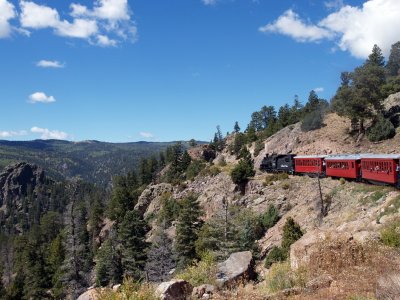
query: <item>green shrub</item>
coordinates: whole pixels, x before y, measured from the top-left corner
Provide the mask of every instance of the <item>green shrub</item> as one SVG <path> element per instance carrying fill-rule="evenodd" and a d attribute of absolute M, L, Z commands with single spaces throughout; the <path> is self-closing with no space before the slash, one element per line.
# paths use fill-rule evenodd
<path fill-rule="evenodd" d="M 221 169 L 214 165 L 210 165 L 212 166 L 208 166 L 200 172 L 200 176 L 206 177 L 204 176 L 209 176 L 213 177 L 221 173 Z"/>
<path fill-rule="evenodd" d="M 139 283 L 131 281 L 132 280 L 125 279 L 118 291 L 115 291 L 109 288 L 100 291 L 99 300 L 123 300 L 127 299 L 132 300 L 156 300 L 159 298 L 155 296 L 155 291 L 154 287 L 150 284 L 144 283 Z"/>
<path fill-rule="evenodd" d="M 201 255 L 201 260 L 188 267 L 178 274 L 177 274 L 176 278 L 185 280 L 189 282 L 192 286 L 198 286 L 204 284 L 215 284 L 216 280 L 216 271 L 217 271 L 215 258 L 210 252 L 206 252 Z"/>
<path fill-rule="evenodd" d="M 340 184 L 344 185 L 346 182 L 347 181 L 343 178 L 341 178 L 339 179 L 340 183 Z"/>
<path fill-rule="evenodd" d="M 400 221 L 396 219 L 396 221 L 384 228 L 381 232 L 381 240 L 383 244 L 387 246 L 396 248 L 400 248 Z"/>
<path fill-rule="evenodd" d="M 273 265 L 272 266 L 266 277 L 266 282 L 268 290 L 273 293 L 276 292 L 286 289 L 294 287 L 295 283 L 292 276 L 290 267 L 289 262 L 283 262 L 281 263 L 277 263 Z"/>
<path fill-rule="evenodd" d="M 263 214 L 260 216 L 262 224 L 263 225 L 265 230 L 267 230 L 275 225 L 279 220 L 280 219 L 278 210 L 274 205 L 270 204 L 267 211 Z"/>
<path fill-rule="evenodd" d="M 171 226 L 172 222 L 177 219 L 180 211 L 180 205 L 178 201 L 174 199 L 170 193 L 165 193 L 161 198 L 160 203 L 161 201 L 161 209 L 158 215 L 157 222 L 158 224 L 162 224 L 164 223 L 167 227 Z"/>
<path fill-rule="evenodd" d="M 284 225 L 283 230 L 282 248 L 288 251 L 289 251 L 291 245 L 303 236 L 303 233 L 301 229 L 299 224 L 294 221 L 293 218 L 289 217 Z"/>
<path fill-rule="evenodd" d="M 323 113 L 321 110 L 318 110 L 311 112 L 305 116 L 302 122 L 301 127 L 302 131 L 306 132 L 318 129 L 322 127 L 323 125 Z"/>
<path fill-rule="evenodd" d="M 265 266 L 266 268 L 270 268 L 274 263 L 285 261 L 287 258 L 287 254 L 282 248 L 275 246 L 270 250 L 265 260 Z"/>
<path fill-rule="evenodd" d="M 392 123 L 381 115 L 379 115 L 373 124 L 367 131 L 367 136 L 370 141 L 375 142 L 388 139 L 394 137 L 395 133 L 395 129 Z"/>
<path fill-rule="evenodd" d="M 287 190 L 290 188 L 290 184 L 286 182 L 282 184 L 282 189 Z"/>
<path fill-rule="evenodd" d="M 186 178 L 189 180 L 193 180 L 206 166 L 206 165 L 203 161 L 199 160 L 193 160 L 189 166 L 186 171 Z"/>

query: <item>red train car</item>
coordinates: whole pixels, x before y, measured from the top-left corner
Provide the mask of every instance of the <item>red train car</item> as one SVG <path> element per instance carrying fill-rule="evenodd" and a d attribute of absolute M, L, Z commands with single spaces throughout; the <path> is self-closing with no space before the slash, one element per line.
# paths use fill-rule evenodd
<path fill-rule="evenodd" d="M 324 161 L 325 155 L 320 155 L 318 156 L 296 156 L 294 157 L 295 165 L 295 173 L 317 174 L 325 175 L 325 166 Z"/>
<path fill-rule="evenodd" d="M 337 155 L 329 156 L 325 158 L 326 168 L 326 176 L 333 177 L 337 177 L 353 179 L 360 179 L 361 171 L 360 173 L 361 163 L 361 156 L 356 154 L 352 155 Z"/>
<path fill-rule="evenodd" d="M 368 154 L 362 155 L 361 162 L 361 170 L 362 178 L 366 180 L 380 182 L 399 186 L 399 167 L 400 155 L 396 154 Z"/>

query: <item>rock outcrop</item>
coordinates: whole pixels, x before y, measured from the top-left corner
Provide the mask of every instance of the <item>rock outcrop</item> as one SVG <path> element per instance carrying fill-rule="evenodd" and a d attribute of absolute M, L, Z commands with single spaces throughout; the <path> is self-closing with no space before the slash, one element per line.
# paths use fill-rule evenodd
<path fill-rule="evenodd" d="M 157 297 L 158 297 L 162 300 L 185 300 L 191 295 L 193 288 L 191 284 L 184 280 L 178 279 L 167 282 L 164 282 L 160 284 L 157 288 L 155 293 Z"/>
<path fill-rule="evenodd" d="M 240 282 L 246 282 L 249 280 L 254 279 L 255 275 L 254 268 L 254 263 L 251 251 L 244 251 L 231 254 L 227 260 L 223 262 L 218 264 L 217 269 L 217 285 L 221 287 L 227 287 L 232 286 Z"/>
<path fill-rule="evenodd" d="M 5 200 L 8 199 L 18 199 L 22 196 L 26 196 L 29 190 L 33 191 L 37 185 L 44 183 L 45 178 L 44 171 L 38 166 L 26 163 L 17 163 L 19 164 L 12 165 L 6 168 L 4 172 L 0 176 L 0 208 L 2 207 Z"/>
<path fill-rule="evenodd" d="M 154 212 L 159 210 L 161 206 L 161 198 L 164 194 L 173 192 L 173 185 L 166 183 L 161 183 L 156 185 L 151 185 L 146 189 L 142 193 L 138 200 L 138 202 L 134 209 L 138 211 L 146 217 Z"/>
<path fill-rule="evenodd" d="M 196 299 L 210 299 L 215 292 L 216 291 L 216 287 L 212 285 L 208 284 L 204 284 L 194 288 L 192 293 L 192 297 Z"/>

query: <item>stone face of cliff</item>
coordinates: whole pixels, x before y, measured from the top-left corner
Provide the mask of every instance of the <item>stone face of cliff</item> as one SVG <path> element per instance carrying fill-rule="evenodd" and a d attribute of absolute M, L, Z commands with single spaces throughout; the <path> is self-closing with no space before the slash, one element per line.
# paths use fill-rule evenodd
<path fill-rule="evenodd" d="M 39 167 L 35 165 L 24 163 L 20 163 L 7 167 L 4 172 L 0 174 L 0 209 L 4 204 L 7 199 L 18 199 L 22 197 L 22 196 L 26 196 L 29 190 L 33 191 L 36 187 L 36 186 L 44 183 L 45 179 L 44 171 Z"/>

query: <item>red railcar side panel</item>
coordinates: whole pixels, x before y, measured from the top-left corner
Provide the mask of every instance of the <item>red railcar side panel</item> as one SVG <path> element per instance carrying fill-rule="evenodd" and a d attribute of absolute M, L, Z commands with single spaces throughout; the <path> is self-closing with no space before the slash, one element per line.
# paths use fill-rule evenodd
<path fill-rule="evenodd" d="M 296 158 L 295 156 L 295 172 L 298 173 L 311 173 L 322 174 L 324 171 L 323 158 Z"/>
<path fill-rule="evenodd" d="M 326 160 L 326 175 L 332 177 L 341 177 L 346 178 L 357 179 L 359 174 L 360 174 L 360 163 L 356 160 Z"/>
<path fill-rule="evenodd" d="M 372 180 L 386 183 L 395 184 L 397 183 L 397 176 L 396 167 L 397 165 L 396 160 L 392 159 L 367 158 L 362 158 L 361 161 L 361 170 L 363 179 Z"/>

